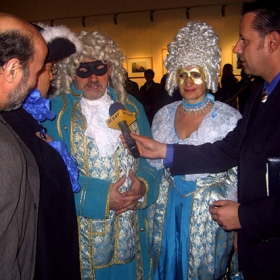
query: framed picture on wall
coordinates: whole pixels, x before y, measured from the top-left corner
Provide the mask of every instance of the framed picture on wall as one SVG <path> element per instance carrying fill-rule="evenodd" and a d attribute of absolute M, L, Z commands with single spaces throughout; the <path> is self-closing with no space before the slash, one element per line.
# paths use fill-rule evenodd
<path fill-rule="evenodd" d="M 239 55 L 234 53 L 233 52 L 234 46 L 232 46 L 232 61 L 233 71 L 234 75 L 240 75 L 242 67 L 242 66 L 239 61 Z"/>
<path fill-rule="evenodd" d="M 168 51 L 165 47 L 163 50 L 162 48 L 162 75 L 166 74 L 167 72 L 167 71 L 164 65 L 164 60 L 168 53 Z"/>
<path fill-rule="evenodd" d="M 127 58 L 127 67 L 128 77 L 133 78 L 143 78 L 144 76 L 144 71 L 148 69 L 153 69 L 152 61 L 152 57 L 139 57 L 135 58 Z"/>

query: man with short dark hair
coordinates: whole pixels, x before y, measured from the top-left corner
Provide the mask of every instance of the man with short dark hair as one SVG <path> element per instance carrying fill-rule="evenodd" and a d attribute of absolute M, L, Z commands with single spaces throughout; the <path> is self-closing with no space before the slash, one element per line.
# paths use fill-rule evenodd
<path fill-rule="evenodd" d="M 39 203 L 39 176 L 36 163 L 31 153 L 15 133 L 3 119 L 0 114 L 0 233 L 0 279 L 32 279 L 34 273 L 36 237 L 37 229 L 37 219 Z M 0 13 L 0 111 L 6 111 L 18 108 L 21 104 L 29 92 L 35 85 L 38 73 L 42 68 L 47 51 L 47 47 L 44 40 L 36 29 L 29 24 L 11 15 Z"/>
<path fill-rule="evenodd" d="M 279 2 L 273 5 L 257 1 L 244 4 L 240 26 L 240 38 L 234 49 L 234 53 L 239 54 L 242 66 L 247 74 L 262 77 L 265 81 L 264 86 L 259 90 L 251 94 L 250 98 L 247 103 L 243 118 L 238 124 L 236 128 L 223 139 L 212 144 L 205 144 L 200 146 L 178 145 L 166 145 L 143 137 L 133 136 L 137 141 L 141 155 L 150 158 L 164 158 L 165 166 L 170 168 L 172 175 L 181 174 L 190 174 L 210 172 L 219 172 L 238 165 L 238 202 L 218 200 L 210 206 L 210 213 L 215 221 L 226 230 L 235 230 L 238 234 L 238 251 L 240 268 L 246 280 L 269 279 L 280 279 L 280 191 L 279 180 L 275 180 L 276 187 L 275 194 L 269 193 L 266 180 L 268 158 L 280 158 L 280 37 L 280 11 Z M 279 178 L 279 169 L 276 176 Z M 167 159 L 172 160 L 168 164 Z"/>
<path fill-rule="evenodd" d="M 152 69 L 148 69 L 144 71 L 144 76 L 146 80 L 146 82 L 142 87 L 141 85 L 139 96 L 139 100 L 142 104 L 144 106 L 145 112 L 151 126 L 152 122 L 154 116 L 156 112 L 156 106 L 159 101 L 160 96 L 161 86 L 159 83 L 155 83 L 153 79 L 154 79 L 155 74 L 153 70 Z"/>

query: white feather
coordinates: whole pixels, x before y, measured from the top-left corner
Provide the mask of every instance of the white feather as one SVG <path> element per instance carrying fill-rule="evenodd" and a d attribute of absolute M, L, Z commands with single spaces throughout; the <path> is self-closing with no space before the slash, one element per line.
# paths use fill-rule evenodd
<path fill-rule="evenodd" d="M 64 38 L 70 41 L 74 44 L 76 48 L 76 52 L 81 52 L 83 48 L 82 44 L 80 41 L 73 32 L 70 31 L 67 27 L 62 25 L 58 26 L 48 26 L 41 23 L 35 23 L 44 29 L 41 33 L 47 44 L 51 42 L 56 38 L 61 37 L 59 38 Z"/>

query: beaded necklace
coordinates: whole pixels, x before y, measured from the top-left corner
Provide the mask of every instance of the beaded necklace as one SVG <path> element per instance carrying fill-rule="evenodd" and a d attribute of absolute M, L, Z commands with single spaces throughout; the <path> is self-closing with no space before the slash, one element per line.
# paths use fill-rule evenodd
<path fill-rule="evenodd" d="M 208 93 L 207 93 L 203 100 L 200 102 L 193 104 L 188 103 L 184 101 L 184 97 L 182 100 L 182 108 L 184 113 L 190 113 L 188 114 L 194 113 L 198 113 L 204 110 L 210 103 L 214 103 L 215 98 L 214 97 L 212 94 Z"/>

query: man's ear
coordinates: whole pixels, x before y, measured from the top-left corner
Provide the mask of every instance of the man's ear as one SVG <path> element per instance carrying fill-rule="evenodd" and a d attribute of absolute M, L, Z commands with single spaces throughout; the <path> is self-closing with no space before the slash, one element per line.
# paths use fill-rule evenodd
<path fill-rule="evenodd" d="M 280 42 L 280 35 L 277 31 L 273 31 L 267 35 L 268 49 L 270 53 L 272 53 L 279 48 Z"/>
<path fill-rule="evenodd" d="M 2 73 L 4 77 L 5 80 L 9 83 L 13 83 L 17 75 L 19 75 L 19 71 L 23 72 L 22 71 L 22 66 L 20 62 L 17 58 L 11 58 L 2 68 Z"/>

